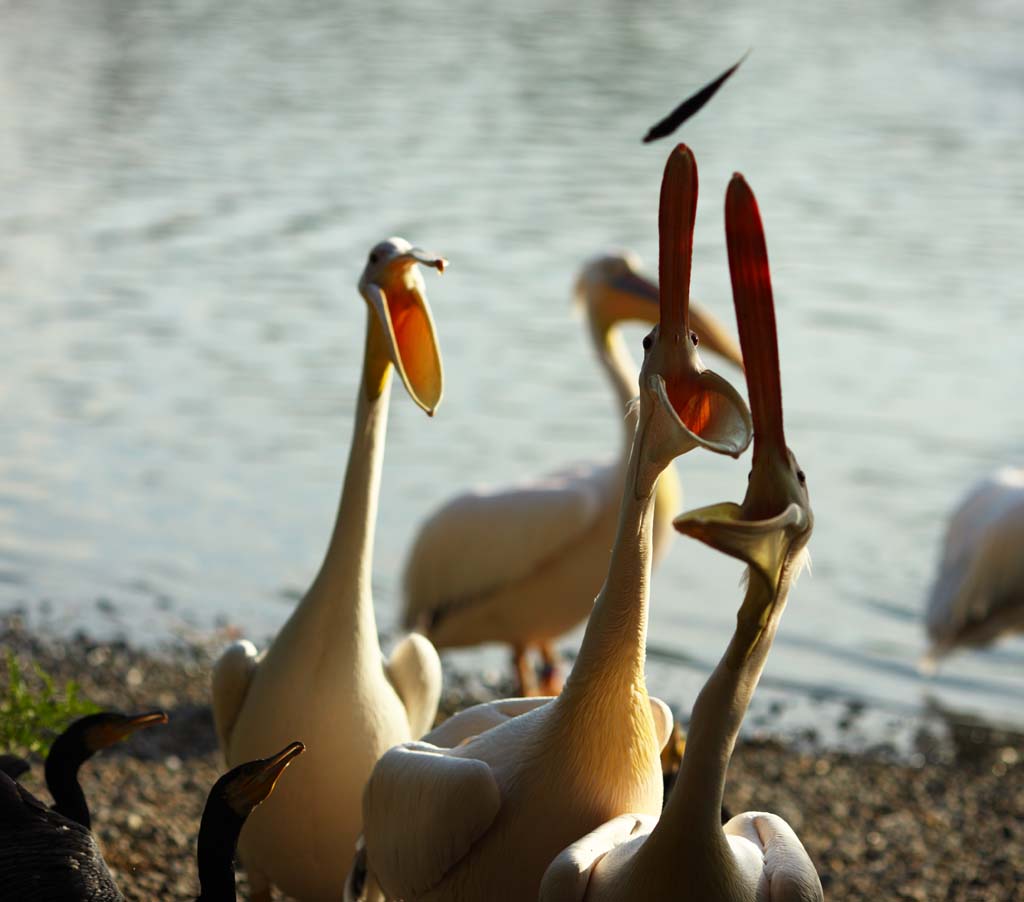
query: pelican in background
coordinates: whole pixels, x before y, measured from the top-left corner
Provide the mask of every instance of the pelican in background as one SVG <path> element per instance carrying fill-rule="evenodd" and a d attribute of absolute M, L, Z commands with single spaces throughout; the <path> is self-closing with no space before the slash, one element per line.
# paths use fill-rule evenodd
<path fill-rule="evenodd" d="M 752 425 L 745 403 L 728 382 L 703 367 L 690 334 L 687 309 L 697 188 L 696 166 L 691 152 L 681 145 L 670 154 L 662 182 L 660 214 L 661 324 L 645 338 L 637 421 L 623 489 L 618 527 L 605 581 L 588 622 L 578 658 L 562 693 L 554 699 L 516 699 L 468 709 L 445 723 L 419 743 L 406 743 L 387 752 L 374 768 L 363 797 L 366 881 L 352 880 L 349 885 L 379 886 L 389 898 L 462 902 L 519 902 L 536 898 L 543 871 L 562 848 L 606 820 L 632 810 L 654 815 L 661 810 L 662 776 L 659 755 L 673 724 L 668 707 L 647 695 L 644 670 L 651 565 L 652 511 L 656 481 L 674 458 L 699 446 L 738 457 L 750 441 Z"/>
<path fill-rule="evenodd" d="M 526 654 L 532 645 L 539 650 L 543 663 L 540 695 L 556 694 L 562 686 L 554 640 L 587 618 L 605 576 L 617 526 L 621 492 L 635 427 L 633 412 L 622 416 L 637 393 L 638 370 L 618 327 L 623 321 L 658 323 L 658 286 L 641 274 L 638 258 L 629 252 L 601 256 L 586 264 L 576 282 L 575 293 L 584 308 L 597 357 L 612 386 L 623 427 L 622 448 L 616 460 L 606 464 L 584 464 L 506 489 L 468 492 L 445 503 L 422 524 L 408 556 L 404 576 L 405 628 L 421 630 L 438 648 L 459 647 L 493 641 L 511 643 L 520 693 L 531 694 L 538 688 Z M 654 513 L 652 559 L 655 564 L 664 555 L 673 532 L 670 520 L 682 505 L 682 488 L 671 464 L 657 482 Z M 690 325 L 700 345 L 742 368 L 741 352 L 734 339 L 712 314 L 694 305 L 690 309 Z"/>
<path fill-rule="evenodd" d="M 423 279 L 416 263 L 443 271 L 446 260 L 415 248 L 402 238 L 391 238 L 372 248 L 358 287 L 369 307 L 364 356 L 350 453 L 333 534 L 316 579 L 268 649 L 260 655 L 247 640 L 230 645 L 215 665 L 213 677 L 213 708 L 220 743 L 228 765 L 264 755 L 294 736 L 302 736 L 310 749 L 284 788 L 245 825 L 239 845 L 256 901 L 270 899 L 270 882 L 302 900 L 336 900 L 341 893 L 345 870 L 361 828 L 362 787 L 379 755 L 395 744 L 421 736 L 433 723 L 440 694 L 441 672 L 437 652 L 423 636 L 412 634 L 399 643 L 386 662 L 379 645 L 371 593 L 372 553 L 392 372 L 395 368 L 413 401 L 431 416 L 443 394 L 441 361 Z"/>
<path fill-rule="evenodd" d="M 675 520 L 676 529 L 748 564 L 746 593 L 728 649 L 701 691 L 693 708 L 680 774 L 660 820 L 645 814 L 628 814 L 611 820 L 573 844 L 551 863 L 541 887 L 540 902 L 630 902 L 634 900 L 685 900 L 695 902 L 820 902 L 824 897 L 816 871 L 795 833 L 780 817 L 760 812 L 745 812 L 722 826 L 719 819 L 728 766 L 743 719 L 763 669 L 792 584 L 807 560 L 806 547 L 814 524 L 804 475 L 784 439 L 776 330 L 766 249 L 756 200 L 739 174 L 732 178 L 726 197 L 726 232 L 734 298 L 754 426 L 754 452 L 748 487 L 742 505 L 723 503 L 691 511 Z"/>
<path fill-rule="evenodd" d="M 926 670 L 934 670 L 939 659 L 961 646 L 978 647 L 986 645 L 1005 634 L 1024 631 L 1024 469 L 1007 467 L 999 470 L 975 486 L 960 503 L 948 525 L 939 570 L 927 602 L 926 627 L 931 646 L 922 664 Z"/>

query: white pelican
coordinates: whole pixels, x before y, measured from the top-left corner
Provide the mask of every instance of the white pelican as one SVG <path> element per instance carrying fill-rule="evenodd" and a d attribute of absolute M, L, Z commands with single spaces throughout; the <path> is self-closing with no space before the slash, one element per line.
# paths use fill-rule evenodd
<path fill-rule="evenodd" d="M 679 777 L 660 820 L 647 814 L 625 814 L 606 823 L 567 848 L 549 867 L 540 890 L 540 902 L 629 902 L 647 900 L 702 902 L 813 902 L 824 899 L 817 874 L 796 834 L 780 817 L 749 811 L 721 825 L 720 814 L 727 769 L 739 730 L 768 655 L 792 583 L 803 566 L 813 521 L 805 480 L 784 438 L 776 333 L 766 249 L 756 202 L 742 177 L 735 174 L 726 195 L 726 229 L 734 296 L 754 426 L 754 452 L 748 488 L 742 505 L 724 503 L 691 511 L 674 521 L 679 530 L 747 563 L 747 587 L 731 643 L 694 704 Z"/>
<path fill-rule="evenodd" d="M 553 700 L 512 700 L 472 708 L 442 725 L 421 743 L 406 743 L 385 753 L 374 769 L 364 795 L 364 836 L 369 885 L 378 884 L 389 897 L 408 900 L 519 902 L 536 898 L 541 876 L 553 857 L 568 843 L 619 813 L 635 810 L 652 815 L 661 809 L 662 783 L 659 752 L 672 726 L 668 708 L 647 695 L 644 672 L 651 553 L 652 505 L 657 478 L 675 457 L 698 446 L 737 456 L 749 444 L 752 426 L 744 401 L 728 383 L 702 366 L 687 325 L 687 305 L 697 184 L 693 155 L 681 145 L 669 156 L 661 193 L 661 322 L 643 342 L 647 351 L 641 374 L 638 418 L 623 490 L 618 528 L 605 582 L 590 617 L 576 663 L 562 693 Z"/>
<path fill-rule="evenodd" d="M 999 470 L 978 484 L 968 493 L 952 516 L 946 534 L 939 570 L 927 603 L 926 625 L 931 647 L 923 664 L 931 670 L 938 660 L 959 646 L 984 646 L 1004 634 L 1024 631 L 1024 469 L 1007 468 Z"/>
<path fill-rule="evenodd" d="M 637 369 L 617 326 L 624 321 L 658 322 L 658 287 L 641 274 L 638 258 L 629 252 L 598 257 L 585 266 L 576 282 L 576 294 L 584 307 L 597 356 L 612 385 L 624 429 L 622 448 L 617 460 L 603 464 L 585 464 L 506 489 L 468 492 L 447 502 L 423 523 L 409 553 L 404 576 L 406 628 L 421 630 L 438 648 L 466 646 L 491 641 L 511 643 L 521 693 L 532 693 L 535 681 L 527 660 L 527 648 L 537 646 L 545 664 L 540 694 L 556 694 L 561 685 L 553 641 L 588 617 L 603 581 L 617 525 L 619 501 L 636 423 L 632 415 L 621 416 L 637 392 Z M 682 490 L 674 468 L 669 466 L 657 483 L 653 527 L 653 563 L 659 562 L 672 535 L 671 518 L 681 507 Z M 692 306 L 690 324 L 702 346 L 742 368 L 741 353 L 734 339 L 712 314 Z"/>
<path fill-rule="evenodd" d="M 259 656 L 250 642 L 233 643 L 218 660 L 213 677 L 214 716 L 222 750 L 229 765 L 267 754 L 294 736 L 302 736 L 309 749 L 285 787 L 246 824 L 239 845 L 257 899 L 269 899 L 269 883 L 302 900 L 336 900 L 340 895 L 347 864 L 360 830 L 362 787 L 378 757 L 391 745 L 420 736 L 432 725 L 440 693 L 441 675 L 437 653 L 426 639 L 414 634 L 400 642 L 387 662 L 379 647 L 371 591 L 372 550 L 392 372 L 395 367 L 412 399 L 431 415 L 443 393 L 441 362 L 419 263 L 442 271 L 447 261 L 413 247 L 403 239 L 393 237 L 372 248 L 358 287 L 369 306 L 363 366 L 350 453 L 335 526 L 320 572 L 270 647 Z"/>

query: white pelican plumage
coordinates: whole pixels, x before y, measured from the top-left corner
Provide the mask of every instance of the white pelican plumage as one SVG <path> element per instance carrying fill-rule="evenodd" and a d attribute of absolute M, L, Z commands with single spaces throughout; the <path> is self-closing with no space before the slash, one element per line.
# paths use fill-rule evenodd
<path fill-rule="evenodd" d="M 961 646 L 977 647 L 989 644 L 1002 635 L 1024 631 L 1024 469 L 1007 467 L 999 470 L 972 488 L 953 514 L 946 532 L 941 563 L 927 603 L 926 626 L 931 646 L 924 663 L 930 668 L 942 657 Z"/>
<path fill-rule="evenodd" d="M 656 479 L 675 457 L 698 446 L 738 456 L 751 440 L 751 420 L 743 400 L 727 382 L 702 366 L 688 329 L 687 306 L 697 185 L 693 155 L 681 145 L 669 157 L 663 182 L 659 220 L 661 239 L 661 322 L 645 340 L 637 422 L 624 484 L 617 532 L 605 582 L 590 616 L 578 658 L 562 693 L 551 700 L 512 700 L 472 708 L 442 725 L 420 743 L 406 743 L 385 753 L 374 769 L 364 795 L 364 839 L 369 885 L 378 884 L 389 898 L 465 902 L 535 899 L 543 872 L 553 857 L 568 843 L 612 817 L 630 810 L 653 815 L 661 809 L 662 785 L 659 751 L 672 729 L 669 709 L 647 695 L 644 671 L 651 555 L 652 509 Z"/>
<path fill-rule="evenodd" d="M 735 174 L 726 195 L 726 229 L 734 296 L 754 426 L 753 464 L 743 504 L 721 503 L 686 513 L 674 522 L 679 530 L 747 563 L 747 588 L 730 646 L 700 693 L 692 711 L 680 773 L 660 820 L 645 813 L 626 814 L 607 822 L 566 849 L 548 868 L 540 892 L 540 902 L 629 902 L 651 900 L 686 902 L 819 902 L 824 898 L 817 874 L 796 834 L 782 818 L 761 812 L 745 812 L 721 826 L 720 813 L 728 764 L 746 711 L 767 658 L 792 583 L 803 566 L 813 521 L 804 475 L 785 443 L 774 315 L 766 249 L 756 202 L 742 177 Z"/>
<path fill-rule="evenodd" d="M 371 594 L 372 553 L 392 372 L 396 368 L 413 401 L 432 415 L 442 394 L 441 361 L 419 264 L 443 270 L 446 261 L 393 237 L 372 248 L 358 287 L 369 306 L 364 356 L 351 448 L 333 535 L 317 577 L 269 648 L 261 654 L 246 640 L 229 646 L 216 664 L 213 679 L 213 707 L 218 736 L 228 765 L 268 754 L 293 736 L 301 736 L 310 750 L 294 768 L 293 778 L 247 824 L 238 843 L 254 889 L 253 899 L 269 899 L 269 882 L 304 900 L 336 900 L 341 893 L 346 867 L 360 830 L 362 787 L 379 755 L 394 744 L 420 736 L 434 723 L 442 677 L 437 653 L 425 638 L 414 634 L 400 642 L 387 662 L 380 651 Z"/>
<path fill-rule="evenodd" d="M 506 489 L 468 492 L 445 503 L 422 524 L 408 556 L 404 576 L 405 603 L 404 626 L 424 632 L 438 648 L 467 646 L 492 641 L 511 643 L 521 693 L 531 693 L 535 681 L 527 660 L 528 647 L 537 646 L 545 663 L 541 694 L 556 694 L 560 686 L 553 641 L 588 617 L 603 581 L 618 521 L 618 510 L 635 424 L 633 415 L 621 416 L 637 393 L 637 369 L 618 327 L 625 321 L 658 322 L 658 286 L 642 275 L 636 255 L 626 252 L 598 257 L 584 267 L 576 283 L 576 294 L 584 308 L 596 354 L 614 389 L 617 410 L 624 425 L 622 451 L 612 463 L 581 465 Z M 652 560 L 657 564 L 672 537 L 671 518 L 681 507 L 682 489 L 674 468 L 669 466 L 658 481 L 654 509 Z M 742 357 L 734 339 L 712 314 L 693 305 L 689 323 L 702 347 L 742 368 Z"/>

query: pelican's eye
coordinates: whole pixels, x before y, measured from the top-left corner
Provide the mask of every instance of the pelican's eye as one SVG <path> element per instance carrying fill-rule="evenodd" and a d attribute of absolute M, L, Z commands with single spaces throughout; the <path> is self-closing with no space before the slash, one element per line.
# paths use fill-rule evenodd
<path fill-rule="evenodd" d="M 801 485 L 806 485 L 806 476 L 803 470 L 798 470 L 796 475 L 798 480 Z"/>
<path fill-rule="evenodd" d="M 696 347 L 699 343 L 699 338 L 695 332 L 691 331 L 690 336 L 692 343 Z"/>
<path fill-rule="evenodd" d="M 645 352 L 650 350 L 653 343 L 653 339 L 651 334 L 648 334 L 643 340 L 643 348 Z"/>

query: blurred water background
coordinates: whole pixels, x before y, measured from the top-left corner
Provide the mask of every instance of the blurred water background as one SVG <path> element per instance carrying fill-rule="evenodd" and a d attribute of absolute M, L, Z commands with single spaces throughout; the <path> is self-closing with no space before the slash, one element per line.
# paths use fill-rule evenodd
<path fill-rule="evenodd" d="M 366 312 L 354 286 L 370 245 L 395 233 L 451 258 L 446 275 L 425 274 L 446 364 L 446 400 L 431 422 L 398 389 L 392 404 L 374 570 L 379 623 L 395 624 L 403 556 L 416 526 L 434 505 L 471 484 L 500 484 L 617 450 L 621 423 L 569 293 L 580 262 L 609 247 L 634 247 L 655 271 L 657 187 L 669 142 L 641 146 L 646 127 L 751 47 L 754 53 L 712 103 L 676 136 L 694 147 L 701 172 L 693 293 L 732 325 L 721 203 L 732 171 L 743 171 L 761 199 L 775 281 L 789 440 L 807 473 L 816 515 L 812 573 L 795 590 L 759 693 L 755 726 L 819 726 L 828 705 L 849 731 L 876 742 L 931 709 L 1024 725 L 1024 639 L 956 657 L 931 681 L 916 673 L 924 642 L 920 616 L 947 514 L 971 482 L 1024 453 L 1024 157 L 1024 6 L 1014 2 L 737 3 L 596 1 L 571 12 L 552 2 L 371 3 L 78 0 L 3 0 L 0 23 L 0 608 L 26 608 L 31 622 L 159 642 L 171 632 L 234 623 L 256 638 L 277 628 L 311 579 L 329 536 L 348 447 Z M 650 687 L 685 710 L 726 644 L 739 599 L 737 563 L 680 538 L 654 578 Z M 748 464 L 697 452 L 678 462 L 689 506 L 742 497 Z M 504 652 L 460 653 L 465 665 L 504 666 Z M 707 360 L 740 385 L 739 373 Z"/>

